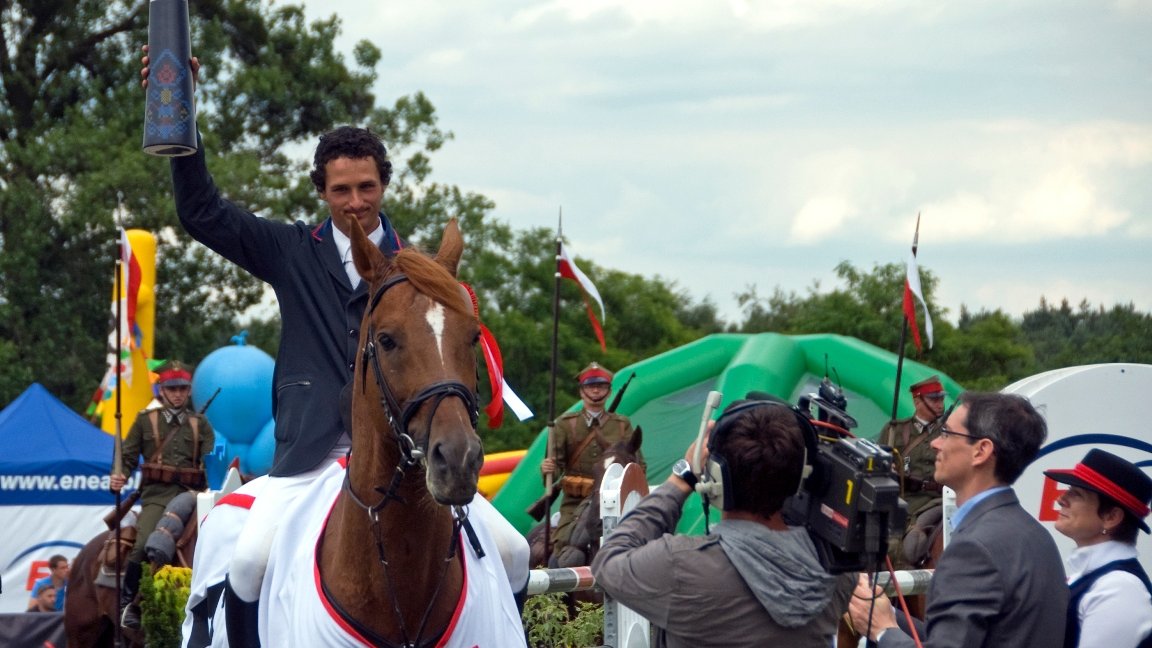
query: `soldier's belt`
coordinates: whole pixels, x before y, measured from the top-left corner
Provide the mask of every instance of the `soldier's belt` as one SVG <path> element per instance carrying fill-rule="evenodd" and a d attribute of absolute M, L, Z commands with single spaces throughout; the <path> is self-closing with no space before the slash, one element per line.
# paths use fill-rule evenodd
<path fill-rule="evenodd" d="M 180 468 L 170 465 L 159 463 L 144 463 L 141 468 L 143 483 L 158 483 L 177 484 L 195 490 L 204 490 L 207 486 L 205 471 L 199 468 Z"/>
<path fill-rule="evenodd" d="M 904 489 L 905 493 L 913 493 L 926 492 L 941 493 L 943 486 L 932 480 L 924 480 L 909 476 L 904 476 Z"/>
<path fill-rule="evenodd" d="M 570 497 L 583 499 L 589 496 L 592 492 L 594 481 L 592 478 L 572 475 L 566 475 L 561 480 L 561 487 L 565 494 Z"/>

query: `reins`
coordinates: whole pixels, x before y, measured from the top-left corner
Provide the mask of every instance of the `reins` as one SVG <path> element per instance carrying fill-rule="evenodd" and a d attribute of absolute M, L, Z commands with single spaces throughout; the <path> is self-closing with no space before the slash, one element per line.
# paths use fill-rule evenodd
<path fill-rule="evenodd" d="M 370 522 L 379 560 L 385 573 L 389 594 L 403 641 L 398 648 L 420 648 L 420 640 L 445 580 L 449 564 L 456 558 L 462 531 L 468 535 L 469 541 L 479 558 L 485 555 L 464 506 L 452 506 L 453 527 L 448 549 L 434 590 L 424 611 L 414 639 L 410 638 L 400 607 L 396 586 L 388 573 L 390 566 L 380 523 L 380 513 L 391 501 L 407 504 L 398 492 L 407 468 L 424 467 L 433 417 L 445 398 L 456 397 L 462 400 L 469 414 L 472 429 L 476 431 L 478 420 L 478 402 L 475 392 L 459 381 L 443 380 L 429 384 L 407 400 L 402 408 L 391 390 L 380 364 L 375 328 L 369 326 L 363 351 L 361 372 L 362 393 L 366 393 L 367 366 L 371 365 L 376 383 L 381 393 L 380 402 L 401 455 L 388 486 L 373 488 L 382 497 L 372 506 L 358 497 L 350 485 L 349 471 L 345 472 L 342 488 L 354 503 L 366 512 Z M 409 434 L 408 425 L 426 401 L 432 401 L 423 447 Z M 409 279 L 405 274 L 397 274 L 386 281 L 374 292 L 366 312 L 370 315 L 379 304 L 386 291 Z M 387 640 L 356 621 L 359 632 L 381 645 L 391 645 Z M 355 621 L 341 610 L 343 617 Z M 330 596 L 331 603 L 339 609 Z"/>

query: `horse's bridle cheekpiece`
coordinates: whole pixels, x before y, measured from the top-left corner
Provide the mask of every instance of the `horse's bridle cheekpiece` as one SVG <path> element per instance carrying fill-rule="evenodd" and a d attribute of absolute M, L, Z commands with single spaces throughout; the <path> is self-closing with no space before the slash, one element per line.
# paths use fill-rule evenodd
<path fill-rule="evenodd" d="M 455 396 L 463 401 L 469 414 L 471 427 L 476 431 L 478 423 L 478 399 L 475 392 L 459 381 L 439 381 L 430 384 L 408 400 L 402 409 L 383 375 L 377 350 L 375 330 L 370 327 L 363 350 L 363 372 L 367 372 L 367 366 L 371 364 L 377 384 L 381 392 L 381 401 L 402 454 L 405 465 L 412 466 L 424 460 L 426 448 L 419 445 L 408 432 L 408 425 L 425 401 L 435 399 L 429 421 L 429 427 L 436 410 L 445 398 Z M 378 305 L 386 291 L 400 283 L 408 281 L 408 277 L 402 273 L 390 278 L 377 289 L 369 303 L 367 312 L 371 313 Z"/>

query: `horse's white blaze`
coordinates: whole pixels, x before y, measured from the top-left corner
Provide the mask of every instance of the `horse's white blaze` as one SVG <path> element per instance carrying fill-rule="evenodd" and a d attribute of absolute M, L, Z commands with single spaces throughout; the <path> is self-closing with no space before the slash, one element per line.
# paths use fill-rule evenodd
<path fill-rule="evenodd" d="M 432 302 L 425 316 L 428 323 L 433 333 L 442 365 L 444 364 L 443 341 L 443 337 L 445 326 L 445 309 L 444 305 L 437 302 Z"/>

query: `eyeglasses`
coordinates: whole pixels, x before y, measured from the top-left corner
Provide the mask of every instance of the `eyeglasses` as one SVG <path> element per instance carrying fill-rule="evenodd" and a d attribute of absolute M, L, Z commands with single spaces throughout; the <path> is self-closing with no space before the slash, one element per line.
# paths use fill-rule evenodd
<path fill-rule="evenodd" d="M 945 398 L 945 394 L 928 394 L 923 396 L 926 400 L 937 401 L 943 401 Z"/>
<path fill-rule="evenodd" d="M 950 430 L 947 426 L 946 422 L 957 407 L 959 403 L 955 403 L 945 411 L 941 418 L 945 422 L 941 425 L 940 432 L 940 438 L 945 439 L 952 436 L 961 437 L 965 437 L 974 440 L 984 439 L 989 437 L 976 435 Z"/>
<path fill-rule="evenodd" d="M 947 428 L 947 426 L 942 426 L 940 430 L 940 438 L 946 438 L 954 436 L 960 437 L 964 437 L 975 440 L 983 439 L 988 437 L 979 436 L 960 432 L 953 431 Z"/>

